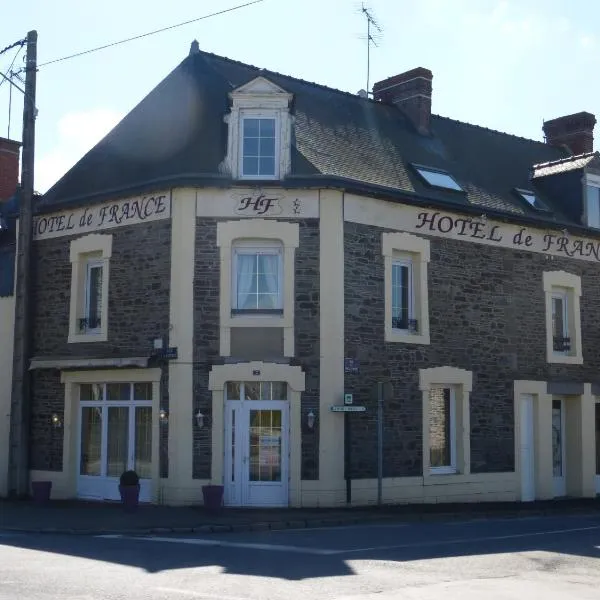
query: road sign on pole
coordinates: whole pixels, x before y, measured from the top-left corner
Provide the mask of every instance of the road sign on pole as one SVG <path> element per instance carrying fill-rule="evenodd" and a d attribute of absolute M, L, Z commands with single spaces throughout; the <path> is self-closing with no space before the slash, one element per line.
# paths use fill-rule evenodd
<path fill-rule="evenodd" d="M 347 405 L 330 405 L 330 412 L 366 412 L 366 406 Z"/>

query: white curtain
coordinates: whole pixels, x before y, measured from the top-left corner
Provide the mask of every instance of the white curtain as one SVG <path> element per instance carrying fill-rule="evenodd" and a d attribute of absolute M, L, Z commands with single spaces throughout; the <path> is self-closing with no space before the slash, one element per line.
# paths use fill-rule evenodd
<path fill-rule="evenodd" d="M 259 258 L 262 262 L 262 271 L 264 275 L 265 290 L 259 290 L 267 295 L 263 297 L 265 301 L 265 306 L 260 306 L 266 308 L 278 308 L 279 284 L 279 262 L 280 256 L 276 254 L 269 255 L 263 255 Z"/>
<path fill-rule="evenodd" d="M 255 308 L 252 304 L 251 293 L 253 289 L 253 284 L 255 280 L 255 273 L 256 255 L 248 254 L 237 254 L 237 309 Z"/>

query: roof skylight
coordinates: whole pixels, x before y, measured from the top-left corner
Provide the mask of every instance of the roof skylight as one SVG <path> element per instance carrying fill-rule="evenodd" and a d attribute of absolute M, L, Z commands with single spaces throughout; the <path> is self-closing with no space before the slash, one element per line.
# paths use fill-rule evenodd
<path fill-rule="evenodd" d="M 448 173 L 422 166 L 414 165 L 415 169 L 424 180 L 430 185 L 435 187 L 459 191 L 464 191 L 462 187 L 458 183 L 453 176 Z"/>
<path fill-rule="evenodd" d="M 548 211 L 549 209 L 533 191 L 527 190 L 517 189 L 516 191 L 522 199 L 526 201 L 529 205 L 537 210 Z"/>

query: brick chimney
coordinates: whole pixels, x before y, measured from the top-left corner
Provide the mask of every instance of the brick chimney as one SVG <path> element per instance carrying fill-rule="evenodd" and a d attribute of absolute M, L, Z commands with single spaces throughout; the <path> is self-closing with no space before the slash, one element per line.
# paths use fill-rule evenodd
<path fill-rule="evenodd" d="M 375 83 L 373 87 L 373 96 L 375 100 L 395 104 L 407 115 L 419 133 L 426 135 L 430 134 L 432 84 L 433 75 L 430 70 L 420 67 Z"/>
<path fill-rule="evenodd" d="M 544 121 L 543 128 L 547 143 L 554 146 L 565 146 L 575 155 L 593 152 L 593 132 L 596 121 L 594 114 L 586 112 L 581 112 L 575 114 L 561 117 L 548 121 Z"/>
<path fill-rule="evenodd" d="M 22 143 L 0 137 L 0 202 L 6 201 L 14 195 L 18 184 L 19 174 L 19 150 Z"/>

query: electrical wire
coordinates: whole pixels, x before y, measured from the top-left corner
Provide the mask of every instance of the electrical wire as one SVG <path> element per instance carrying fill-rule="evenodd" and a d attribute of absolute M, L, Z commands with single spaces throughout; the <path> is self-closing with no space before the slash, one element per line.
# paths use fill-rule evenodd
<path fill-rule="evenodd" d="M 26 43 L 27 41 L 25 38 L 7 46 L 4 49 L 0 50 L 0 55 L 1 55 L 13 48 L 19 46 L 23 47 Z"/>
<path fill-rule="evenodd" d="M 55 59 L 39 64 L 38 68 L 74 58 L 101 50 L 160 33 L 189 24 L 234 11 L 256 4 L 264 2 L 266 0 L 252 0 L 252 1 L 226 9 L 170 26 L 111 43 L 63 57 Z"/>

